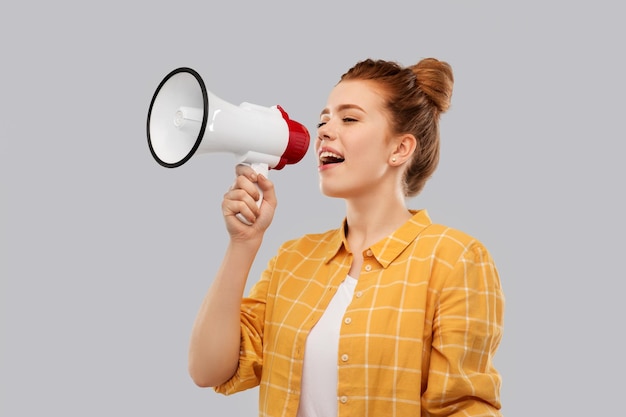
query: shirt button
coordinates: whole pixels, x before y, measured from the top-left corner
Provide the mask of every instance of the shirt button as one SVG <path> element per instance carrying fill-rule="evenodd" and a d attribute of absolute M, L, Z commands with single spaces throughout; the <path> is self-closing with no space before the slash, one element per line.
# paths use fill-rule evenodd
<path fill-rule="evenodd" d="M 344 320 L 345 325 L 346 324 L 350 324 L 352 320 L 351 319 L 350 317 L 346 317 Z"/>
<path fill-rule="evenodd" d="M 363 293 L 360 291 L 359 290 L 356 294 L 357 299 L 358 298 L 362 297 Z"/>
<path fill-rule="evenodd" d="M 343 396 L 341 397 L 340 398 L 340 402 L 344 404 L 346 404 L 348 400 L 347 396 Z"/>
<path fill-rule="evenodd" d="M 372 252 L 369 248 L 366 252 L 366 256 L 369 257 L 371 257 L 373 253 Z"/>
<path fill-rule="evenodd" d="M 349 358 L 350 357 L 346 354 L 344 354 L 341 356 L 341 360 L 344 362 L 347 362 Z"/>
<path fill-rule="evenodd" d="M 365 268 L 365 270 L 369 272 L 369 270 L 370 272 L 372 268 L 371 265 L 366 265 Z"/>

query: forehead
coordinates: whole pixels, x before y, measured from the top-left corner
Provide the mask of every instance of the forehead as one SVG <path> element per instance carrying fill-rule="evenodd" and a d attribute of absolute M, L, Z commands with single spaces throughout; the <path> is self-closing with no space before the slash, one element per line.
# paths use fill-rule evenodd
<path fill-rule="evenodd" d="M 328 97 L 326 108 L 321 113 L 328 113 L 337 111 L 342 108 L 351 107 L 359 107 L 365 111 L 383 110 L 385 103 L 381 88 L 374 81 L 366 80 L 349 80 L 347 81 L 342 81 L 335 86 L 331 91 Z"/>

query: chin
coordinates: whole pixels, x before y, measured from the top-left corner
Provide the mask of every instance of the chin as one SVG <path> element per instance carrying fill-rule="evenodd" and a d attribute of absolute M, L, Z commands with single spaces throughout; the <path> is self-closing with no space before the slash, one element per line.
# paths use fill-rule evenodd
<path fill-rule="evenodd" d="M 321 182 L 319 187 L 321 192 L 324 196 L 335 198 L 341 198 L 345 196 L 345 193 L 342 193 L 341 190 L 334 187 L 324 186 Z"/>

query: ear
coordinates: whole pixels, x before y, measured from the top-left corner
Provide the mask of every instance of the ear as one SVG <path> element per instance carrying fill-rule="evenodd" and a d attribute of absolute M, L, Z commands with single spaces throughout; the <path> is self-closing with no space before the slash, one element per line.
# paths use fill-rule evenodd
<path fill-rule="evenodd" d="M 417 146 L 417 141 L 414 135 L 410 134 L 405 134 L 398 136 L 392 141 L 393 145 L 392 152 L 389 158 L 389 163 L 393 166 L 399 166 L 410 160 L 412 156 L 416 150 Z"/>

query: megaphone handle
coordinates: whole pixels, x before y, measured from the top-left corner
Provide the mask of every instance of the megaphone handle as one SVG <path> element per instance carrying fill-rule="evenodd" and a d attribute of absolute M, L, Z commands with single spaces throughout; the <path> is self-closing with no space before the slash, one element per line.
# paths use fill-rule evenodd
<path fill-rule="evenodd" d="M 264 163 L 239 163 L 242 165 L 247 165 L 254 169 L 257 174 L 261 174 L 267 177 L 268 175 L 269 168 L 268 164 Z M 236 214 L 236 216 L 240 221 L 247 225 L 252 225 L 252 223 L 247 220 L 241 213 Z M 256 203 L 259 208 L 263 200 L 263 193 L 257 183 L 257 188 L 259 192 L 259 198 Z"/>

